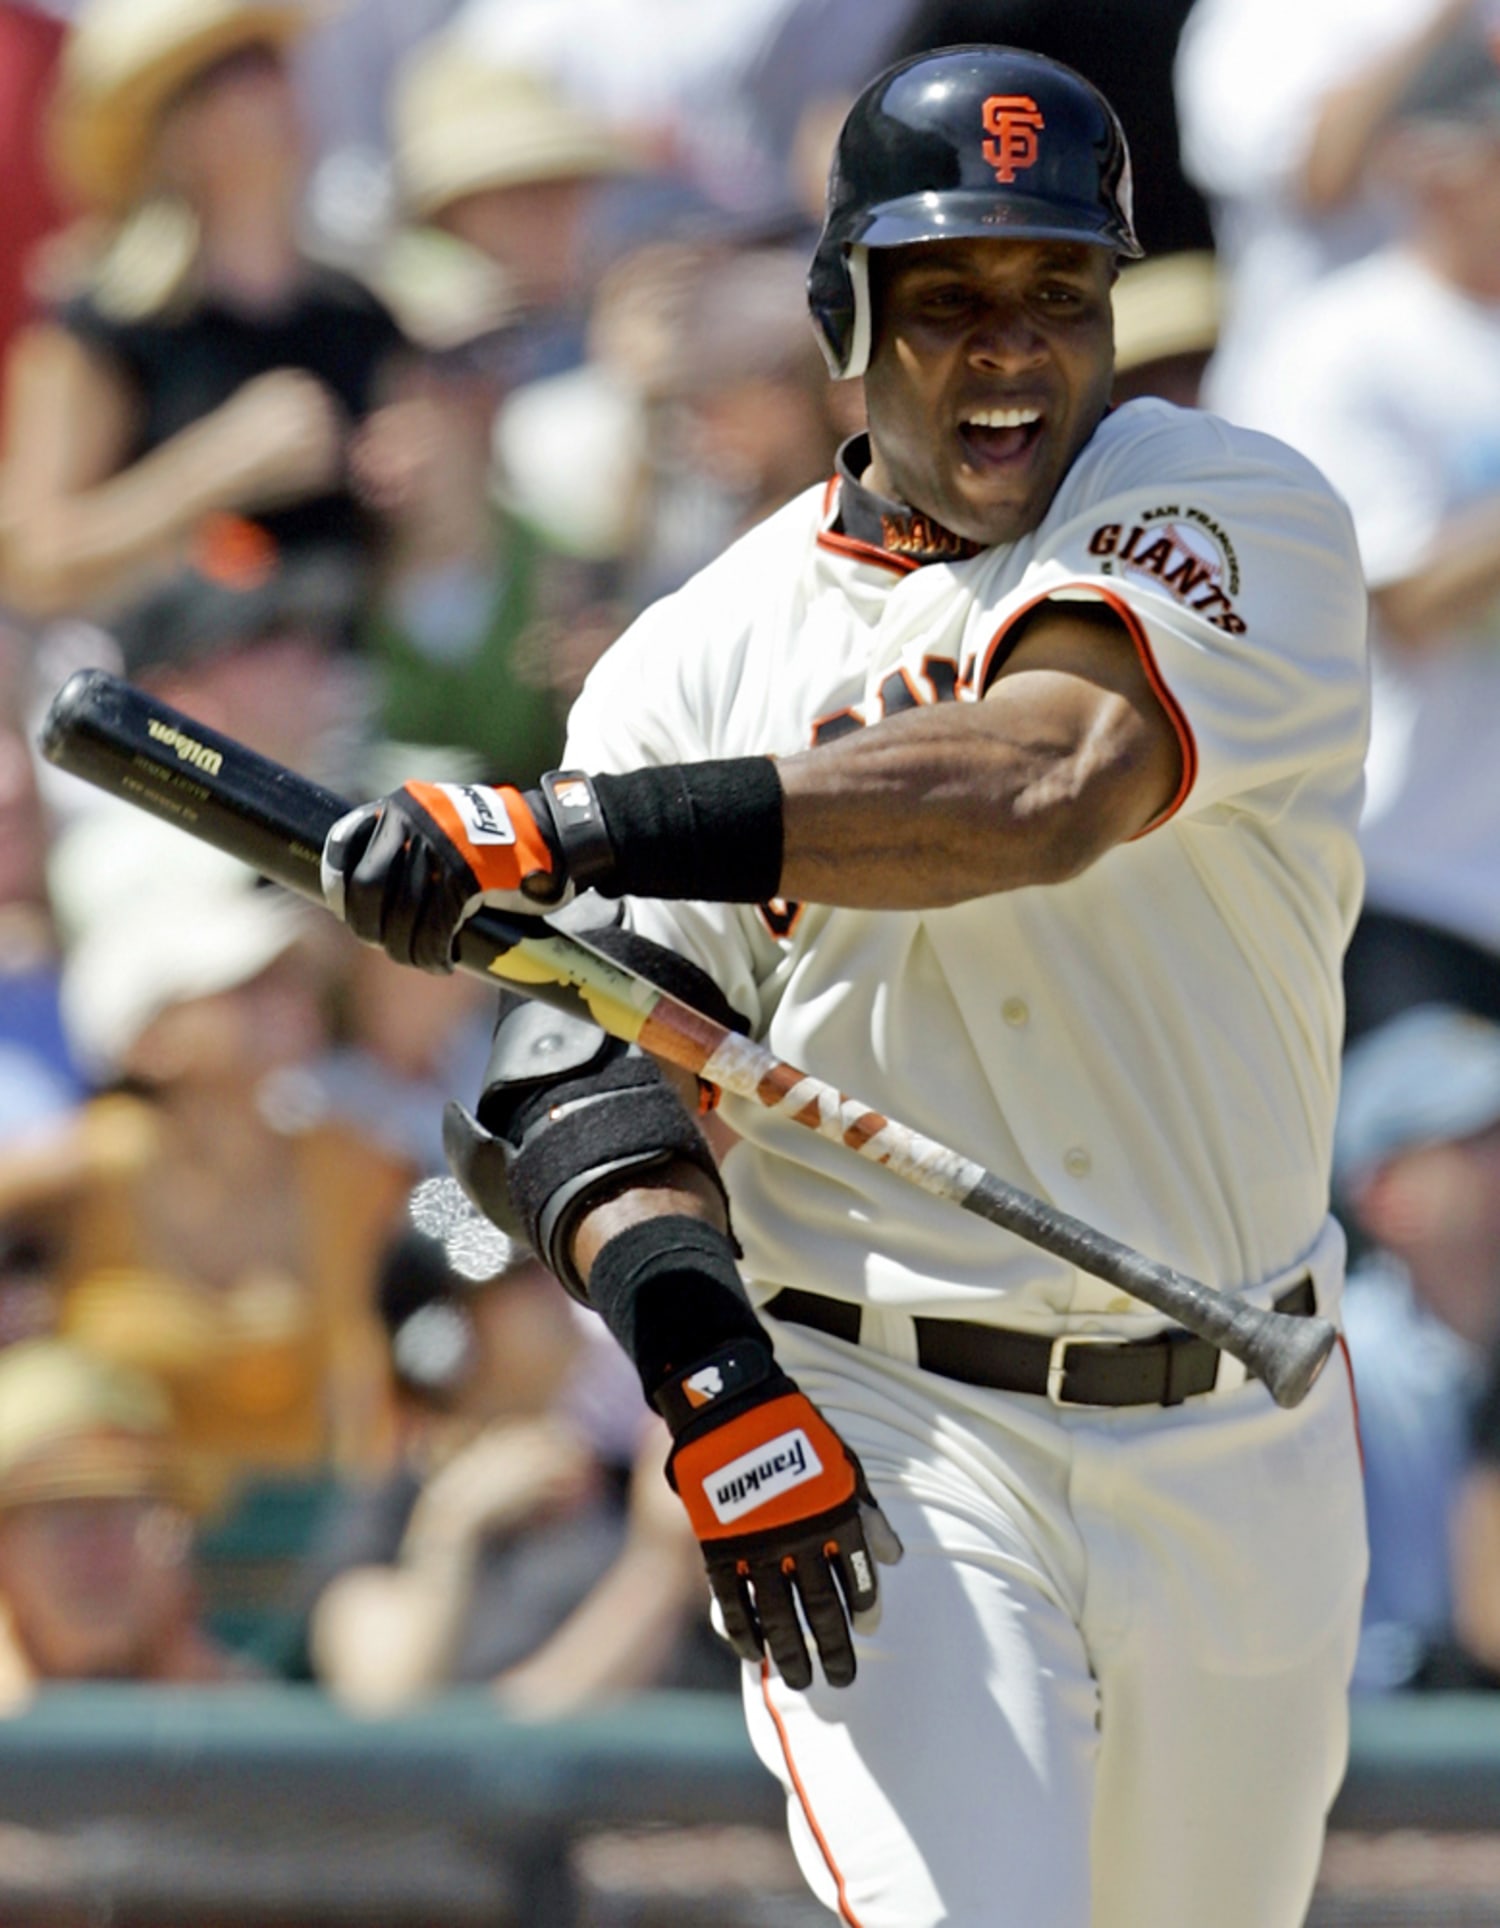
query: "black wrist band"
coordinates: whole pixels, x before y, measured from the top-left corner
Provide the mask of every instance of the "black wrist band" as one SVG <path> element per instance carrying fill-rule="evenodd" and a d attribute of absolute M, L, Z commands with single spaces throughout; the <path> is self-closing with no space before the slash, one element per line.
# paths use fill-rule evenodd
<path fill-rule="evenodd" d="M 746 1298 L 728 1235 L 701 1220 L 684 1214 L 645 1218 L 608 1241 L 595 1259 L 588 1280 L 588 1299 L 637 1368 L 648 1401 L 670 1380 L 726 1343 L 753 1338 L 770 1350 L 771 1342 Z"/>
<path fill-rule="evenodd" d="M 783 792 L 775 760 L 760 756 L 664 766 L 594 778 L 594 787 L 614 860 L 609 872 L 589 880 L 602 895 L 752 904 L 767 901 L 779 892 L 783 857 Z"/>

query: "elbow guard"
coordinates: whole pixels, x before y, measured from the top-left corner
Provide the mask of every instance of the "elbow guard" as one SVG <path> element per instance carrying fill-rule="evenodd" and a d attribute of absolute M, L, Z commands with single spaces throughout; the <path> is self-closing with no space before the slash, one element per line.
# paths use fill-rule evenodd
<path fill-rule="evenodd" d="M 724 1197 L 715 1159 L 699 1129 L 650 1057 L 588 1023 L 534 1002 L 508 997 L 503 1001 L 477 1117 L 453 1103 L 444 1112 L 444 1146 L 451 1169 L 473 1204 L 502 1229 L 525 1240 L 575 1297 L 587 1302 L 587 1293 L 571 1259 L 572 1231 L 593 1204 L 639 1177 L 685 1160 L 705 1173 Z"/>

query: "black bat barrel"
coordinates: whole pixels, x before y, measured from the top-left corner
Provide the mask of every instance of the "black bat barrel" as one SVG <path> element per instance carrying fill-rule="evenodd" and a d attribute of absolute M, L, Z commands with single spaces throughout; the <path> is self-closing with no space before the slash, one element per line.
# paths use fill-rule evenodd
<path fill-rule="evenodd" d="M 87 669 L 74 673 L 54 698 L 40 735 L 41 750 L 51 763 L 190 833 L 303 896 L 321 903 L 320 862 L 325 833 L 351 806 L 334 793 L 188 717 L 167 704 L 103 670 Z"/>
<path fill-rule="evenodd" d="M 101 669 L 74 672 L 54 698 L 40 733 L 40 747 L 49 762 L 239 860 L 271 880 L 323 907 L 321 853 L 328 831 L 352 806 L 348 800 Z M 549 934 L 543 920 L 484 908 L 462 925 L 454 958 L 459 967 L 483 975 L 521 942 Z M 575 1015 L 588 1016 L 587 1007 L 570 984 L 534 983 L 527 977 L 527 994 Z"/>

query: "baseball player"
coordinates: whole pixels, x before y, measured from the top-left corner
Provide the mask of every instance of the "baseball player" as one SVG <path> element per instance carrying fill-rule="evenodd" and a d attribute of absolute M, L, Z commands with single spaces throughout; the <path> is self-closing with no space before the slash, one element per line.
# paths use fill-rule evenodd
<path fill-rule="evenodd" d="M 1287 1312 L 1337 1314 L 1343 1246 L 1326 1201 L 1341 1022 L 1339 963 L 1361 888 L 1355 836 L 1367 718 L 1363 587 L 1348 515 L 1312 467 L 1279 443 L 1153 399 L 1108 411 L 1115 265 L 1135 253 L 1127 149 L 1109 105 L 1072 70 L 1009 48 L 971 45 L 916 57 L 873 82 L 842 128 L 809 290 L 834 376 L 863 379 L 870 431 L 845 446 L 831 482 L 794 500 L 637 622 L 596 667 L 572 715 L 567 767 L 532 791 L 413 783 L 342 820 L 325 847 L 325 886 L 355 931 L 409 963 L 447 969 L 455 928 L 481 902 L 599 923 L 623 902 L 618 945 L 679 993 L 738 1019 L 787 1057 L 1189 1274 Z M 857 1928 L 1298 1928 L 1341 1772 L 1365 1552 L 1352 1388 L 1338 1360 L 1289 1412 L 1228 1358 L 1112 1289 L 792 1123 L 777 1092 L 722 1107 L 739 1139 L 719 1169 L 654 1066 L 593 1030 L 520 1002 L 502 1012 L 478 1117 L 453 1111 L 449 1151 L 472 1194 L 527 1235 L 618 1336 L 674 1435 L 670 1473 L 702 1544 L 724 1630 L 742 1656 L 752 1739 L 786 1787 L 793 1842 L 816 1894 Z"/>

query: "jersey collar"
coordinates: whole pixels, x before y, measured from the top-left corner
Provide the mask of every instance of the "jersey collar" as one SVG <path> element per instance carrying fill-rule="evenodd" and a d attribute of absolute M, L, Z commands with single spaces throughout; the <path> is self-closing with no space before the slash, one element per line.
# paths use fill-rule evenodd
<path fill-rule="evenodd" d="M 863 548 L 872 549 L 891 559 L 912 567 L 928 563 L 962 561 L 981 553 L 982 545 L 956 535 L 928 515 L 867 488 L 860 479 L 872 459 L 868 434 L 861 433 L 847 440 L 837 452 L 833 511 L 829 532 Z"/>

